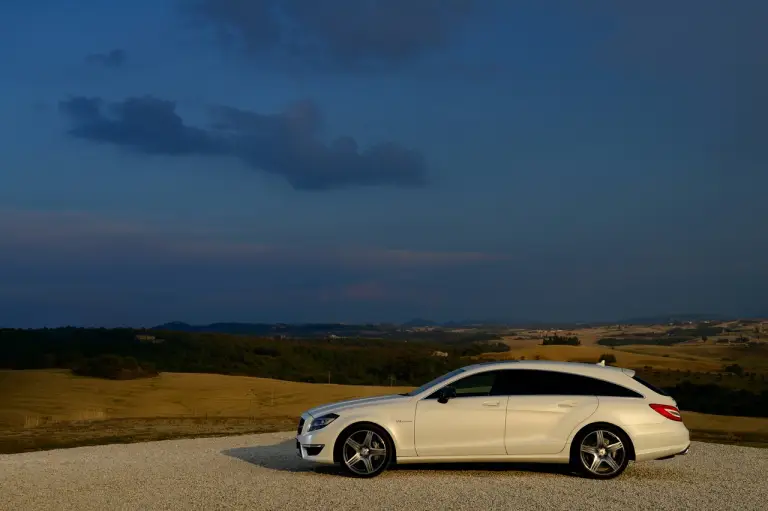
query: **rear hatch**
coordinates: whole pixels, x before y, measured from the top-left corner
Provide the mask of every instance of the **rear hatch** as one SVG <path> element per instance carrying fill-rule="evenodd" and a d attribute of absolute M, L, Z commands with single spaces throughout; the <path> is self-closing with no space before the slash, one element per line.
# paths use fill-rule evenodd
<path fill-rule="evenodd" d="M 675 399 L 662 389 L 644 380 L 638 376 L 634 374 L 633 379 L 653 392 L 658 395 L 648 399 L 652 401 L 650 407 L 655 411 L 668 419 L 679 422 L 682 422 L 682 416 Z"/>

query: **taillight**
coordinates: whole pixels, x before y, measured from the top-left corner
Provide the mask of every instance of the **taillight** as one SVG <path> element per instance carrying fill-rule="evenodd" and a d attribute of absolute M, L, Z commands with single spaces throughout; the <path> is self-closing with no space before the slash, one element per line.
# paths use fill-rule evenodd
<path fill-rule="evenodd" d="M 671 420 L 675 421 L 682 422 L 682 418 L 679 410 L 676 406 L 661 404 L 650 404 L 649 406 L 654 410 L 663 416 Z"/>

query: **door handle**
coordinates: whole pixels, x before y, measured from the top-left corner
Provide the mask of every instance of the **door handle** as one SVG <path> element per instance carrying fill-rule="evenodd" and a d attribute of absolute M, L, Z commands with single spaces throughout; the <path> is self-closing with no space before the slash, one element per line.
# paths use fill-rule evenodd
<path fill-rule="evenodd" d="M 563 401 L 557 404 L 558 407 L 563 408 L 571 408 L 577 405 L 576 401 L 569 400 L 567 401 Z"/>
<path fill-rule="evenodd" d="M 500 402 L 498 401 L 486 401 L 482 403 L 483 406 L 490 407 L 499 406 Z"/>

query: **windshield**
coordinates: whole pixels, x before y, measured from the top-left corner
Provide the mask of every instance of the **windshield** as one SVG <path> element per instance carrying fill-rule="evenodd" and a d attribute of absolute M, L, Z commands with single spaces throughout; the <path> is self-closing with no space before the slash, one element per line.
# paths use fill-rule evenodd
<path fill-rule="evenodd" d="M 443 375 L 426 383 L 419 387 L 407 393 L 403 394 L 405 396 L 414 396 L 419 394 L 423 392 L 431 387 L 449 379 L 458 374 L 465 371 L 463 368 L 460 368 Z"/>

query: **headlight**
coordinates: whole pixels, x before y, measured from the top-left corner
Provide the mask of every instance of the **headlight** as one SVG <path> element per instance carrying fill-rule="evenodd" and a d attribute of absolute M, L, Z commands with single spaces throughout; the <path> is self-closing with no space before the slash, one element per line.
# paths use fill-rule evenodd
<path fill-rule="evenodd" d="M 332 413 L 313 419 L 309 429 L 310 432 L 321 429 L 325 427 L 336 419 L 339 415 Z"/>

